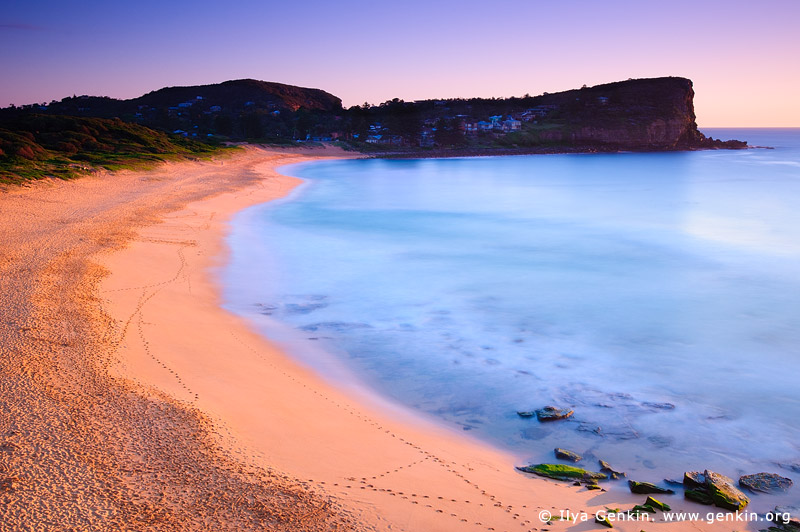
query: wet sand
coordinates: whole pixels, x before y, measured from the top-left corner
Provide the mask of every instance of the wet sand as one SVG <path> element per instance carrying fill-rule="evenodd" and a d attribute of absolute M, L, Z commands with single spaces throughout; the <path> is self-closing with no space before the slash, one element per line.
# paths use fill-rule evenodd
<path fill-rule="evenodd" d="M 551 527 L 538 518 L 541 511 L 595 512 L 606 507 L 630 508 L 645 497 L 597 491 L 530 477 L 514 470 L 517 458 L 367 395 L 335 388 L 295 362 L 255 332 L 244 321 L 222 309 L 212 273 L 225 262 L 224 237 L 230 217 L 241 208 L 286 195 L 299 181 L 276 173 L 278 165 L 349 154 L 328 150 L 248 150 L 223 161 L 168 164 L 151 172 L 95 176 L 72 182 L 41 183 L 0 193 L 0 337 L 3 363 L 0 376 L 0 530 L 543 530 Z M 619 530 L 743 529 L 735 524 L 645 523 L 616 523 Z M 590 530 L 598 524 L 555 522 L 552 529 Z M 709 509 L 666 497 L 673 508 L 705 512 Z"/>

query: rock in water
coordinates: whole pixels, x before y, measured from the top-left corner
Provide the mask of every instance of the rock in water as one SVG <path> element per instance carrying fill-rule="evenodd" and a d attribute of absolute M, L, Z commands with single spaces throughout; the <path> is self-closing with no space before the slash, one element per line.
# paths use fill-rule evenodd
<path fill-rule="evenodd" d="M 517 411 L 517 415 L 522 418 L 529 418 L 534 416 L 536 412 L 528 411 Z"/>
<path fill-rule="evenodd" d="M 740 511 L 744 509 L 750 501 L 747 496 L 734 486 L 733 480 L 723 475 L 705 469 L 704 475 L 706 482 L 706 487 L 713 502 L 716 506 L 733 511 Z"/>
<path fill-rule="evenodd" d="M 704 488 L 699 488 L 695 489 L 689 489 L 685 490 L 684 495 L 686 499 L 693 501 L 700 504 L 707 505 L 712 505 L 713 501 L 708 491 Z"/>
<path fill-rule="evenodd" d="M 758 473 L 751 475 L 747 475 L 740 477 L 739 482 L 740 486 L 755 492 L 772 493 L 786 491 L 794 484 L 791 479 L 774 474 L 768 473 Z"/>
<path fill-rule="evenodd" d="M 582 456 L 574 452 L 565 449 L 559 448 L 555 448 L 554 451 L 556 458 L 563 460 L 575 462 L 582 460 Z"/>
<path fill-rule="evenodd" d="M 581 468 L 559 464 L 540 464 L 521 467 L 517 467 L 518 470 L 529 473 L 558 480 L 603 480 L 608 478 L 606 474 L 601 473 L 591 472 Z"/>
<path fill-rule="evenodd" d="M 685 472 L 683 483 L 685 487 L 690 488 L 705 488 L 706 480 L 702 473 L 695 471 Z"/>
<path fill-rule="evenodd" d="M 779 523 L 786 525 L 793 526 L 797 529 L 800 529 L 800 506 L 780 506 L 775 508 L 775 510 L 767 517 L 771 517 L 772 522 Z"/>
<path fill-rule="evenodd" d="M 616 471 L 611 467 L 609 463 L 599 459 L 600 470 L 605 473 L 609 475 L 613 479 L 617 479 L 625 477 L 627 473 Z"/>
<path fill-rule="evenodd" d="M 675 494 L 674 490 L 659 487 L 654 484 L 647 482 L 638 482 L 630 480 L 628 482 L 631 493 L 637 494 Z"/>
<path fill-rule="evenodd" d="M 535 411 L 539 421 L 551 421 L 565 419 L 571 417 L 574 413 L 574 411 L 569 409 L 563 409 L 552 406 L 546 406 L 543 408 Z"/>

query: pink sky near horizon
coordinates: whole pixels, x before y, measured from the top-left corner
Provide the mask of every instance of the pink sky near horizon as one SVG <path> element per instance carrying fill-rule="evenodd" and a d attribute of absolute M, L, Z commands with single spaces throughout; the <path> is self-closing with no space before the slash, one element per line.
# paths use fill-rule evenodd
<path fill-rule="evenodd" d="M 660 2 L 571 0 L 563 2 L 497 0 L 491 4 L 470 0 L 463 1 L 370 3 L 354 0 L 333 3 L 310 0 L 302 4 L 245 1 L 222 6 L 209 0 L 165 3 L 147 0 L 134 4 L 103 3 L 93 0 L 67 4 L 36 0 L 5 7 L 0 17 L 0 106 L 48 101 L 79 93 L 128 99 L 165 86 L 217 83 L 230 79 L 253 78 L 323 89 L 342 98 L 345 106 L 382 102 L 396 97 L 406 100 L 459 97 L 500 97 L 532 95 L 633 78 L 668 76 L 688 77 L 694 81 L 696 113 L 700 127 L 800 127 L 800 60 L 800 41 L 795 26 L 800 17 L 800 1 L 768 0 L 757 4 L 737 0 L 694 2 L 683 0 Z"/>

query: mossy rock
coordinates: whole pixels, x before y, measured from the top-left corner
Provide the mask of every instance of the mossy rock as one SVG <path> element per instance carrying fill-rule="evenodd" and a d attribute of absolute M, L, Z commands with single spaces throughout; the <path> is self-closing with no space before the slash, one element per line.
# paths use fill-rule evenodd
<path fill-rule="evenodd" d="M 698 488 L 696 489 L 689 489 L 685 490 L 684 494 L 685 498 L 694 502 L 705 505 L 712 505 L 713 501 L 708 491 L 704 488 Z"/>
<path fill-rule="evenodd" d="M 662 511 L 667 511 L 665 512 L 671 511 L 671 507 L 667 504 L 660 501 L 650 496 L 649 495 L 645 503 L 645 506 L 649 506 Z"/>
<path fill-rule="evenodd" d="M 599 515 L 595 515 L 595 522 L 604 526 L 608 528 L 613 528 L 613 524 L 604 517 Z"/>
<path fill-rule="evenodd" d="M 800 531 L 800 506 L 790 506 L 778 506 L 771 512 L 770 512 L 773 522 L 780 523 L 793 526 Z"/>
<path fill-rule="evenodd" d="M 627 513 L 637 515 L 644 513 L 649 514 L 655 514 L 657 509 L 646 504 L 644 505 L 636 505 Z"/>
<path fill-rule="evenodd" d="M 795 522 L 788 523 L 780 523 L 775 526 L 772 526 L 767 529 L 760 530 L 763 532 L 800 532 L 800 524 Z"/>
<path fill-rule="evenodd" d="M 554 451 L 555 456 L 557 459 L 575 462 L 582 460 L 582 456 L 574 452 L 565 449 L 559 448 L 555 448 Z"/>
<path fill-rule="evenodd" d="M 707 470 L 703 473 L 706 479 L 706 486 L 713 502 L 717 506 L 721 508 L 733 511 L 741 511 L 749 504 L 750 499 L 734 485 L 733 480 L 723 475 Z"/>
<path fill-rule="evenodd" d="M 637 494 L 675 494 L 674 490 L 660 487 L 648 482 L 638 482 L 630 480 L 628 482 L 631 493 Z"/>
<path fill-rule="evenodd" d="M 560 464 L 538 464 L 516 468 L 519 470 L 528 473 L 532 473 L 541 476 L 558 480 L 572 480 L 576 479 L 589 480 L 599 480 L 608 479 L 607 475 L 601 473 L 591 472 L 581 468 Z"/>

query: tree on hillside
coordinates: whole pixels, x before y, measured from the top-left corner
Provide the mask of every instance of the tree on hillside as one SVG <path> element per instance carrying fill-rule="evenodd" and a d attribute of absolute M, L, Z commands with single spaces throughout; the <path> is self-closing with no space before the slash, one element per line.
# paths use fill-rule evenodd
<path fill-rule="evenodd" d="M 466 141 L 464 137 L 459 130 L 457 119 L 440 118 L 436 124 L 435 141 L 438 146 L 445 147 L 463 145 Z"/>
<path fill-rule="evenodd" d="M 244 136 L 250 139 L 259 139 L 263 137 L 264 133 L 261 118 L 257 113 L 249 113 L 242 116 L 241 123 Z"/>

